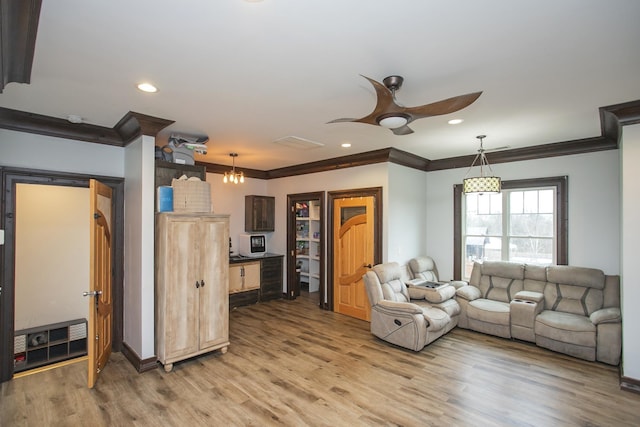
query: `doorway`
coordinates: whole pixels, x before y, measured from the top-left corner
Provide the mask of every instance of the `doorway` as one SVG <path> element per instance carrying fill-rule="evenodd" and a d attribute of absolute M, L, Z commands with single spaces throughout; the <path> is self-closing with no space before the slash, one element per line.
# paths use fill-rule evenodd
<path fill-rule="evenodd" d="M 11 380 L 14 372 L 14 352 L 15 310 L 16 284 L 15 280 L 16 250 L 15 244 L 16 230 L 16 201 L 18 184 L 33 184 L 88 188 L 90 176 L 60 172 L 38 171 L 24 169 L 0 168 L 1 178 L 1 187 L 3 192 L 0 228 L 5 229 L 5 245 L 0 247 L 2 254 L 1 263 L 2 297 L 0 301 L 0 382 Z M 112 289 L 114 300 L 113 333 L 113 351 L 120 351 L 122 343 L 123 278 L 124 196 L 124 182 L 123 178 L 98 177 L 113 190 L 114 198 L 113 204 L 114 220 L 112 255 L 114 262 L 112 274 Z"/>
<path fill-rule="evenodd" d="M 291 194 L 287 196 L 288 209 L 289 215 L 287 223 L 287 287 L 286 294 L 288 299 L 294 299 L 303 293 L 308 296 L 322 308 L 326 308 L 325 263 L 325 229 L 324 210 L 325 192 L 319 192 Z"/>
<path fill-rule="evenodd" d="M 333 311 L 364 320 L 370 320 L 370 309 L 362 277 L 366 271 L 381 260 L 382 212 L 382 187 L 329 192 L 329 220 L 328 245 L 331 254 L 328 275 L 331 279 L 331 283 L 328 287 L 330 303 Z"/>

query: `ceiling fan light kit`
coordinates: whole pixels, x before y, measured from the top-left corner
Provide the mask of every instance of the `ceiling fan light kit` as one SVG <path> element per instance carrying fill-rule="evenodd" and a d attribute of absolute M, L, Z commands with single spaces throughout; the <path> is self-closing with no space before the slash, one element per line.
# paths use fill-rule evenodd
<path fill-rule="evenodd" d="M 414 107 L 404 107 L 396 101 L 395 94 L 401 87 L 404 80 L 401 76 L 394 75 L 384 78 L 382 84 L 366 76 L 362 76 L 372 84 L 376 92 L 377 102 L 373 112 L 366 116 L 358 119 L 354 118 L 341 118 L 333 120 L 327 123 L 355 122 L 369 124 L 388 128 L 396 135 L 406 135 L 415 132 L 407 125 L 417 119 L 452 113 L 460 110 L 475 102 L 482 92 L 471 93 L 450 98 L 432 103 Z"/>

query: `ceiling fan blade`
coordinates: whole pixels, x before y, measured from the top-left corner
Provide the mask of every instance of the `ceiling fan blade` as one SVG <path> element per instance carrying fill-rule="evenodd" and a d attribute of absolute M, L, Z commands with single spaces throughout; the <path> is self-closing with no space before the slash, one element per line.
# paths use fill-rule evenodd
<path fill-rule="evenodd" d="M 398 128 L 390 129 L 395 135 L 407 135 L 413 133 L 414 133 L 414 131 L 406 125 L 405 125 Z"/>
<path fill-rule="evenodd" d="M 384 114 L 394 113 L 398 113 L 402 112 L 403 108 L 397 105 L 394 100 L 391 91 L 385 86 L 383 84 L 376 81 L 363 75 L 360 75 L 371 83 L 376 91 L 377 101 L 376 105 L 373 111 L 368 115 L 358 119 L 347 119 L 345 118 L 333 120 L 327 123 L 352 122 L 356 122 L 374 125 L 378 125 L 378 117 Z"/>
<path fill-rule="evenodd" d="M 429 117 L 439 115 L 448 114 L 462 109 L 475 102 L 482 93 L 482 91 L 479 92 L 471 93 L 450 98 L 429 104 L 413 107 L 408 107 L 403 110 L 412 116 L 414 120 L 416 119 Z"/>
<path fill-rule="evenodd" d="M 355 122 L 359 120 L 360 119 L 352 118 L 339 118 L 337 119 L 332 120 L 328 122 L 327 123 L 327 124 L 332 123 L 352 122 Z"/>

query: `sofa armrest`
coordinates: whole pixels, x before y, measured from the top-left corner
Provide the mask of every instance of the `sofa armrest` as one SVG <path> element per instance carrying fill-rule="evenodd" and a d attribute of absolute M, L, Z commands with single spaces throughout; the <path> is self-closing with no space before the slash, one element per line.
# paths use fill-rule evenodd
<path fill-rule="evenodd" d="M 621 323 L 621 309 L 614 307 L 600 309 L 594 312 L 590 315 L 590 319 L 593 324 L 596 325 L 607 323 Z"/>
<path fill-rule="evenodd" d="M 529 291 L 520 291 L 515 294 L 514 299 L 518 299 L 526 301 L 529 301 L 537 303 L 541 302 L 544 298 L 543 294 L 539 292 Z"/>
<path fill-rule="evenodd" d="M 408 302 L 401 302 L 386 300 L 381 300 L 377 305 L 394 311 L 398 313 L 411 314 L 423 314 L 422 308 L 416 304 Z"/>
<path fill-rule="evenodd" d="M 458 289 L 465 286 L 468 286 L 468 282 L 464 281 L 456 280 L 452 280 L 448 283 L 451 284 L 456 289 Z"/>
<path fill-rule="evenodd" d="M 456 290 L 456 296 L 467 300 L 472 301 L 481 297 L 481 293 L 480 289 L 474 286 L 465 286 Z"/>

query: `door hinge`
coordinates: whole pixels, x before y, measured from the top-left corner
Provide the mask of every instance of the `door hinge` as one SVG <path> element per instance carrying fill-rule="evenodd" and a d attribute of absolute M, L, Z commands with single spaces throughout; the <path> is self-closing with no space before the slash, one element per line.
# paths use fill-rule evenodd
<path fill-rule="evenodd" d="M 94 219 L 99 219 L 101 215 L 98 213 L 94 213 Z"/>

